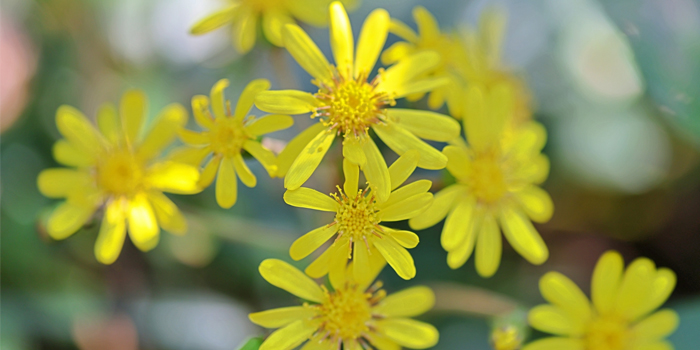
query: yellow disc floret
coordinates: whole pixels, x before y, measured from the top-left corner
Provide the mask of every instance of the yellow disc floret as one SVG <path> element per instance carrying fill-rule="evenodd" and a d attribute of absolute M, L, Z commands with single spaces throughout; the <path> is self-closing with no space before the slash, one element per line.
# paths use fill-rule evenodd
<path fill-rule="evenodd" d="M 227 157 L 231 157 L 240 153 L 246 140 L 253 139 L 245 130 L 243 121 L 235 118 L 226 118 L 224 119 L 216 119 L 214 125 L 208 133 L 210 140 L 210 146 L 215 153 Z"/>
<path fill-rule="evenodd" d="M 338 230 L 339 236 L 346 235 L 350 236 L 351 241 L 358 242 L 367 242 L 367 236 L 374 234 L 379 230 L 378 224 L 380 220 L 377 214 L 378 210 L 375 206 L 376 202 L 374 196 L 367 196 L 367 190 L 359 190 L 355 197 L 349 197 L 338 187 L 339 192 L 333 196 L 341 205 L 336 214 L 335 221 L 339 226 Z"/>
<path fill-rule="evenodd" d="M 119 148 L 108 153 L 98 161 L 95 172 L 98 187 L 108 193 L 116 196 L 131 195 L 144 188 L 145 164 L 137 158 L 133 152 Z"/>
<path fill-rule="evenodd" d="M 630 330 L 627 322 L 620 318 L 613 315 L 607 315 L 605 316 L 599 316 L 590 323 L 586 337 L 587 349 L 610 350 L 628 350 L 631 337 Z"/>
<path fill-rule="evenodd" d="M 500 158 L 496 152 L 484 152 L 475 155 L 472 161 L 470 175 L 466 178 L 459 180 L 471 187 L 471 191 L 481 203 L 488 204 L 496 203 L 508 192 L 508 188 L 502 162 Z"/>
<path fill-rule="evenodd" d="M 372 309 L 372 294 L 366 292 L 358 289 L 354 284 L 344 289 L 340 289 L 330 293 L 327 292 L 327 298 L 324 302 L 318 306 L 321 320 L 321 327 L 330 338 L 346 340 L 352 340 L 361 338 L 361 336 L 369 331 L 368 323 L 372 318 L 371 307 Z"/>

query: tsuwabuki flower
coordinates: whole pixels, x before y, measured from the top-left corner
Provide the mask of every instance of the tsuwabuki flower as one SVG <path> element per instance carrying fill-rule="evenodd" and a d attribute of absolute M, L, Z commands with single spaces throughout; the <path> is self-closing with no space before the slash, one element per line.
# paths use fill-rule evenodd
<path fill-rule="evenodd" d="M 344 164 L 345 181 L 343 189 L 338 188 L 338 192 L 329 196 L 312 189 L 304 187 L 287 191 L 284 196 L 285 202 L 293 206 L 337 213 L 334 222 L 309 232 L 295 241 L 290 248 L 290 255 L 295 260 L 299 260 L 309 255 L 330 239 L 335 236 L 334 243 L 305 270 L 310 277 L 319 278 L 330 272 L 332 280 L 335 275 L 344 273 L 349 258 L 354 260 L 354 280 L 362 282 L 374 276 L 370 273 L 377 264 L 384 265 L 387 261 L 401 278 L 410 279 L 415 276 L 416 270 L 413 259 L 407 249 L 414 248 L 419 242 L 418 236 L 410 231 L 391 229 L 379 223 L 410 219 L 425 210 L 431 203 L 433 195 L 429 192 L 432 183 L 427 180 L 419 180 L 402 187 L 398 187 L 413 173 L 419 160 L 418 151 L 409 151 L 399 158 L 389 169 L 392 191 L 387 201 L 378 203 L 376 199 L 373 184 L 364 189 L 358 188 L 359 174 L 359 167 L 345 159 Z"/>
<path fill-rule="evenodd" d="M 453 270 L 463 265 L 475 250 L 477 272 L 487 278 L 496 272 L 500 263 L 502 248 L 501 229 L 515 250 L 533 264 L 541 264 L 548 259 L 548 248 L 530 221 L 545 222 L 551 218 L 553 211 L 552 200 L 546 192 L 537 186 L 546 179 L 549 169 L 548 159 L 540 153 L 546 141 L 546 132 L 540 124 L 531 121 L 517 128 L 513 127 L 511 107 L 512 91 L 508 85 L 499 85 L 487 91 L 478 86 L 471 86 L 465 98 L 471 109 L 467 110 L 463 121 L 468 143 L 459 138 L 442 151 L 448 157 L 447 169 L 456 179 L 456 183 L 445 188 L 436 194 L 433 204 L 425 211 L 408 222 L 416 230 L 430 227 L 447 217 L 441 236 L 441 244 L 448 253 L 447 262 Z"/>
<path fill-rule="evenodd" d="M 211 14 L 195 23 L 190 30 L 191 34 L 200 35 L 210 32 L 226 25 L 231 25 L 233 43 L 235 48 L 241 53 L 245 53 L 251 50 L 255 43 L 258 29 L 258 23 L 262 23 L 263 35 L 274 45 L 283 47 L 281 31 L 285 24 L 294 24 L 296 19 L 317 26 L 321 26 L 327 24 L 327 7 L 331 0 L 229 0 L 229 5 Z M 342 0 L 347 6 L 354 7 L 358 1 L 352 0 Z"/>
<path fill-rule="evenodd" d="M 160 227 L 172 233 L 183 234 L 187 229 L 186 220 L 173 202 L 165 196 L 163 192 L 190 194 L 199 192 L 197 184 L 200 172 L 193 166 L 176 162 L 158 160 L 161 151 L 175 139 L 177 131 L 187 122 L 187 112 L 180 104 L 172 104 L 162 110 L 148 133 L 144 135 L 147 98 L 141 91 L 132 90 L 125 93 L 121 99 L 119 115 L 114 105 L 104 104 L 98 112 L 96 129 L 81 112 L 70 106 L 62 106 L 57 110 L 56 121 L 59 131 L 64 138 L 56 143 L 53 150 L 56 161 L 71 168 L 55 168 L 42 171 L 38 178 L 38 187 L 41 193 L 50 198 L 66 198 L 65 202 L 55 209 L 48 220 L 47 229 L 49 236 L 58 240 L 67 238 L 81 228 L 93 215 L 97 209 L 104 208 L 104 213 L 95 248 L 96 260 L 108 265 L 116 260 L 122 248 L 127 230 L 134 244 L 143 251 L 148 251 L 158 244 Z"/>
<path fill-rule="evenodd" d="M 259 270 L 262 277 L 271 284 L 307 301 L 301 306 L 284 307 L 250 314 L 249 318 L 254 323 L 267 328 L 278 328 L 261 345 L 260 350 L 290 350 L 306 342 L 302 349 L 336 350 L 345 349 L 399 349 L 403 347 L 414 349 L 425 349 L 435 345 L 439 337 L 438 331 L 431 325 L 410 318 L 424 313 L 432 308 L 436 297 L 430 288 L 422 286 L 412 287 L 388 296 L 382 288 L 382 282 L 371 283 L 382 267 L 373 271 L 374 275 L 367 283 L 359 283 L 353 280 L 351 273 L 346 274 L 343 278 L 331 280 L 332 290 L 327 289 L 325 285 L 319 285 L 303 273 L 287 263 L 277 259 L 267 259 L 260 264 Z"/>
<path fill-rule="evenodd" d="M 540 279 L 540 289 L 543 297 L 549 304 L 536 306 L 529 313 L 529 322 L 534 328 L 556 336 L 535 341 L 525 346 L 522 350 L 672 350 L 674 345 L 663 339 L 675 331 L 679 322 L 677 313 L 670 309 L 656 310 L 663 305 L 675 288 L 676 278 L 674 272 L 666 268 L 657 269 L 653 261 L 646 258 L 638 258 L 631 263 L 626 270 L 621 255 L 614 251 L 608 251 L 600 258 L 593 273 L 591 288 L 591 302 L 581 290 L 567 277 L 557 272 L 549 272 Z"/>
<path fill-rule="evenodd" d="M 320 89 L 314 94 L 295 90 L 267 91 L 258 95 L 255 103 L 259 109 L 272 113 L 295 114 L 311 113 L 319 122 L 297 136 L 280 155 L 278 176 L 285 176 L 285 188 L 292 190 L 297 189 L 311 176 L 338 135 L 343 137 L 343 157 L 362 168 L 369 182 L 376 187 L 375 195 L 380 202 L 387 200 L 390 192 L 390 180 L 387 166 L 382 155 L 369 134 L 369 128 L 390 148 L 400 155 L 410 150 L 417 150 L 420 154 L 419 167 L 429 169 L 443 169 L 447 158 L 421 139 L 446 142 L 459 136 L 459 124 L 450 117 L 431 112 L 406 109 L 388 108 L 395 104 L 395 99 L 411 94 L 429 91 L 446 83 L 446 78 L 415 79 L 439 63 L 440 57 L 436 52 L 423 52 L 410 56 L 370 79 L 370 74 L 386 41 L 390 19 L 388 13 L 382 9 L 374 10 L 367 18 L 361 30 L 356 52 L 350 22 L 342 5 L 338 1 L 330 5 L 330 36 L 335 65 L 331 65 L 308 35 L 298 26 L 286 25 L 282 32 L 284 45 L 297 62 L 314 78 L 313 82 Z"/>
<path fill-rule="evenodd" d="M 188 145 L 173 152 L 170 158 L 179 161 L 200 166 L 207 156 L 211 156 L 204 168 L 198 184 L 201 188 L 206 188 L 217 178 L 215 195 L 217 202 L 222 208 L 231 208 L 237 201 L 237 176 L 247 187 L 254 187 L 258 180 L 245 163 L 241 153 L 245 150 L 262 164 L 270 176 L 274 176 L 277 169 L 275 154 L 261 145 L 258 138 L 269 133 L 287 128 L 293 124 L 293 120 L 290 116 L 277 114 L 267 115 L 257 118 L 248 114 L 253 105 L 255 95 L 268 89 L 270 85 L 269 81 L 262 79 L 254 80 L 247 85 L 240 97 L 235 109 L 231 109 L 230 101 L 225 100 L 223 91 L 229 84 L 229 80 L 223 79 L 214 84 L 209 98 L 200 94 L 192 98 L 192 106 L 195 119 L 205 131 L 199 132 L 182 129 L 179 134 L 181 139 Z"/>

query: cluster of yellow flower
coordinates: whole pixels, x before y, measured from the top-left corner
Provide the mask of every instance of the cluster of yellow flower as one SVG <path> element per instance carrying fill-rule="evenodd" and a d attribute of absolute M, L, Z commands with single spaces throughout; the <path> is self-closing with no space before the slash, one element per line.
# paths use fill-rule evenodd
<path fill-rule="evenodd" d="M 260 264 L 260 275 L 270 283 L 308 302 L 300 305 L 250 314 L 251 321 L 266 328 L 279 328 L 266 339 L 260 349 L 292 349 L 304 343 L 303 349 L 368 349 L 429 348 L 438 342 L 438 332 L 432 325 L 409 319 L 430 309 L 436 297 L 428 287 L 415 287 L 387 296 L 376 276 L 388 263 L 402 279 L 412 279 L 417 271 L 409 250 L 420 242 L 415 232 L 389 228 L 380 223 L 407 220 L 414 231 L 430 227 L 446 218 L 441 238 L 450 268 L 460 268 L 474 252 L 477 272 L 485 278 L 497 273 L 502 253 L 501 230 L 514 249 L 532 264 L 545 263 L 549 250 L 531 222 L 547 222 L 554 212 L 551 197 L 538 186 L 548 177 L 549 161 L 541 152 L 547 139 L 544 127 L 531 119 L 530 99 L 525 84 L 499 62 L 505 19 L 499 12 L 486 12 L 477 31 L 443 34 L 433 16 L 421 6 L 413 11 L 418 33 L 380 8 L 371 12 L 363 24 L 356 44 L 343 3 L 334 1 L 326 14 L 318 14 L 313 0 L 243 0 L 198 22 L 191 31 L 197 35 L 233 22 L 234 46 L 243 53 L 254 46 L 258 17 L 262 17 L 263 32 L 272 44 L 284 47 L 312 77 L 318 91 L 271 90 L 268 80 L 256 80 L 247 85 L 234 108 L 224 96 L 225 78 L 214 85 L 209 96 L 196 96 L 191 100 L 195 120 L 205 131 L 195 132 L 184 128 L 188 113 L 178 104 L 166 107 L 148 133 L 143 131 L 146 98 L 140 91 L 125 92 L 118 112 L 109 104 L 98 112 L 96 129 L 81 112 L 63 105 L 56 114 L 57 127 L 65 139 L 57 142 L 53 150 L 57 162 L 73 168 L 48 169 L 39 174 L 38 187 L 45 196 L 67 198 L 48 219 L 47 231 L 54 239 L 64 239 L 79 229 L 102 207 L 104 213 L 94 253 L 99 261 L 109 265 L 119 256 L 127 231 L 136 246 L 145 252 L 157 246 L 160 228 L 178 234 L 188 230 L 182 213 L 162 192 L 194 194 L 209 186 L 216 179 L 215 192 L 218 205 L 228 209 L 237 202 L 237 177 L 248 187 L 256 186 L 256 178 L 241 157 L 244 150 L 260 162 L 271 177 L 284 177 L 284 199 L 289 205 L 335 213 L 335 221 L 304 234 L 291 245 L 291 259 L 302 260 L 332 240 L 303 273 L 282 260 L 267 259 Z M 676 283 L 671 270 L 657 270 L 651 261 L 638 258 L 625 273 L 619 253 L 604 254 L 593 276 L 593 308 L 583 293 L 565 276 L 553 272 L 542 277 L 541 290 L 549 305 L 534 307 L 529 316 L 532 327 L 561 336 L 527 344 L 526 350 L 565 349 L 628 350 L 672 349 L 663 339 L 678 323 L 673 311 L 660 311 L 639 322 L 667 299 Z M 344 185 L 329 196 L 304 186 L 337 138 L 342 138 Z M 263 146 L 258 139 L 265 134 L 291 127 L 294 115 L 310 113 L 317 122 L 292 139 L 278 156 Z M 335 65 L 330 62 L 292 17 L 320 25 L 319 18 L 330 18 L 330 40 Z M 433 195 L 431 181 L 423 179 L 403 185 L 416 168 L 436 170 L 446 168 L 456 181 Z M 397 99 L 418 100 L 428 93 L 428 107 L 438 110 L 446 101 L 450 116 L 423 110 L 394 108 Z M 400 157 L 389 167 L 369 130 Z M 158 155 L 178 136 L 186 144 L 161 159 Z M 403 39 L 383 51 L 389 32 Z M 253 105 L 270 115 L 256 117 L 248 114 Z M 449 143 L 440 152 L 424 140 Z M 511 349 L 521 345 L 512 333 L 506 339 Z M 328 276 L 331 289 L 312 280 Z M 389 66 L 373 74 L 377 60 Z M 361 171 L 368 185 L 359 187 Z"/>

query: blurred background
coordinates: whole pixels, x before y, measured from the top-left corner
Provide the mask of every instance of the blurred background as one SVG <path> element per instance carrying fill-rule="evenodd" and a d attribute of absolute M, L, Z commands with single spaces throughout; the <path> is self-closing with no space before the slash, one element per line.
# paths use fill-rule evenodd
<path fill-rule="evenodd" d="M 64 242 L 51 241 L 41 224 L 56 203 L 37 192 L 36 178 L 41 169 L 55 166 L 50 147 L 59 137 L 54 120 L 57 107 L 68 103 L 93 118 L 101 102 L 117 102 L 125 88 L 143 88 L 150 98 L 150 116 L 172 101 L 189 107 L 192 95 L 205 94 L 220 77 L 233 82 L 226 94 L 233 102 L 248 81 L 262 77 L 271 79 L 273 88 L 311 88 L 310 79 L 286 52 L 260 39 L 252 52 L 242 57 L 234 51 L 225 28 L 199 38 L 187 35 L 193 22 L 222 6 L 219 0 L 3 0 L 0 11 L 1 247 L 1 306 L 0 347 L 4 350 L 35 349 L 212 349 L 238 349 L 248 338 L 266 334 L 247 320 L 247 313 L 296 303 L 292 296 L 266 283 L 256 271 L 261 260 L 273 257 L 290 261 L 287 251 L 293 239 L 329 220 L 322 213 L 289 207 L 282 200 L 282 180 L 269 178 L 257 162 L 248 163 L 260 181 L 255 189 L 240 186 L 239 202 L 228 211 L 216 206 L 213 187 L 195 196 L 172 196 L 188 217 L 191 229 L 183 238 L 164 234 L 157 249 L 142 254 L 127 240 L 120 258 L 111 266 L 100 265 L 92 251 L 99 225 L 95 221 Z M 549 270 L 561 271 L 588 292 L 592 268 L 603 251 L 617 248 L 628 261 L 643 255 L 678 273 L 678 285 L 668 304 L 681 315 L 680 329 L 670 338 L 678 350 L 694 350 L 700 342 L 700 58 L 700 0 L 533 0 L 529 1 L 439 0 L 366 0 L 350 16 L 356 35 L 367 13 L 380 6 L 413 27 L 412 7 L 422 4 L 437 17 L 444 31 L 475 25 L 483 10 L 495 4 L 507 10 L 509 21 L 503 49 L 505 63 L 530 84 L 536 106 L 535 117 L 546 126 L 550 136 L 544 152 L 552 159 L 551 174 L 544 186 L 555 202 L 554 219 L 538 227 L 550 249 L 551 257 L 543 266 L 531 266 L 506 244 L 502 264 L 496 276 L 484 280 L 475 273 L 473 258 L 459 270 L 449 270 L 439 240 L 442 224 L 419 233 L 422 243 L 412 251 L 418 271 L 416 278 L 405 283 L 389 269 L 380 276 L 390 293 L 419 283 L 434 286 L 440 298 L 437 309 L 420 318 L 439 327 L 441 339 L 435 349 L 487 350 L 494 314 L 515 307 L 524 310 L 542 302 L 537 279 Z M 325 162 L 311 180 L 315 188 L 329 192 L 339 181 L 337 163 Z M 280 146 L 310 121 L 299 116 L 293 129 L 272 134 L 267 145 Z M 324 52 L 330 53 L 327 29 L 305 27 Z M 439 190 L 444 175 L 440 172 L 422 171 L 413 176 L 432 179 Z M 425 100 L 412 105 L 425 109 Z M 296 266 L 308 265 L 308 257 Z M 390 34 L 389 44 L 398 39 Z"/>

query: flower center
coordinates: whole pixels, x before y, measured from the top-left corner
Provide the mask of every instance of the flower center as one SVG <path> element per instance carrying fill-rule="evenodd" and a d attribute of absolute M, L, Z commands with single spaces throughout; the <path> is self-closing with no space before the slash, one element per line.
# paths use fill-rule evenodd
<path fill-rule="evenodd" d="M 626 322 L 619 318 L 612 316 L 599 316 L 590 323 L 587 334 L 586 339 L 588 349 L 607 350 L 628 350 L 630 342 L 630 330 Z"/>
<path fill-rule="evenodd" d="M 476 155 L 472 163 L 472 167 L 470 177 L 467 181 L 478 200 L 488 204 L 494 203 L 501 199 L 507 191 L 507 185 L 503 171 L 502 164 L 499 160 L 498 155 L 494 152 L 487 152 L 485 153 Z"/>
<path fill-rule="evenodd" d="M 127 195 L 132 194 L 139 190 L 143 185 L 145 166 L 141 161 L 137 159 L 133 153 L 127 150 L 120 149 L 108 154 L 98 162 L 96 170 L 96 180 L 99 187 L 106 192 L 115 195 Z"/>
<path fill-rule="evenodd" d="M 343 235 L 349 235 L 352 242 L 367 242 L 367 236 L 374 233 L 379 230 L 378 224 L 380 221 L 377 215 L 374 196 L 367 197 L 367 190 L 359 190 L 354 198 L 348 196 L 338 187 L 339 194 L 333 194 L 333 196 L 341 205 L 336 214 L 335 221 L 339 226 L 339 237 Z"/>
<path fill-rule="evenodd" d="M 245 130 L 243 125 L 243 121 L 232 118 L 226 118 L 223 120 L 217 120 L 215 124 L 209 131 L 210 143 L 212 149 L 215 153 L 229 157 L 240 153 L 245 141 L 251 138 Z"/>
<path fill-rule="evenodd" d="M 367 322 L 372 319 L 371 307 L 373 295 L 360 290 L 354 285 L 350 285 L 345 288 L 336 290 L 332 293 L 328 293 L 328 297 L 324 303 L 319 305 L 322 324 L 321 328 L 332 338 L 346 340 L 358 339 L 369 330 Z"/>
<path fill-rule="evenodd" d="M 383 110 L 387 105 L 395 105 L 394 101 L 387 93 L 376 90 L 379 79 L 375 78 L 372 82 L 367 82 L 365 77 L 361 76 L 355 80 L 346 78 L 338 74 L 334 78 L 334 82 L 332 86 L 320 83 L 319 90 L 315 96 L 324 104 L 316 108 L 313 116 L 322 118 L 322 123 L 332 130 L 336 130 L 344 135 L 353 134 L 357 136 L 366 133 L 370 125 L 380 123 L 384 117 Z"/>

